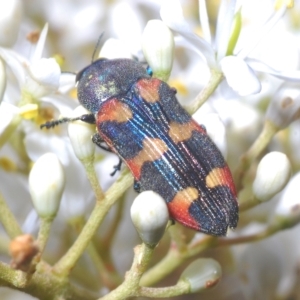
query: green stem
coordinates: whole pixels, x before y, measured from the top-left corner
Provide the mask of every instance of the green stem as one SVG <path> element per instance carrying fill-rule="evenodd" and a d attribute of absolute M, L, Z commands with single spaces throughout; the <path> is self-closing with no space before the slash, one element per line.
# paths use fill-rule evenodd
<path fill-rule="evenodd" d="M 209 248 L 213 246 L 216 238 L 211 236 L 207 236 L 201 239 L 201 243 L 190 243 L 184 251 L 180 252 L 178 248 L 177 248 L 173 242 L 166 256 L 158 263 L 146 272 L 141 279 L 141 286 L 151 286 L 159 282 L 170 274 L 178 267 L 188 259 L 200 253 Z"/>
<path fill-rule="evenodd" d="M 239 212 L 245 211 L 254 207 L 262 203 L 262 202 L 258 200 L 258 199 L 253 196 L 254 197 L 252 197 L 248 199 L 243 201 L 239 201 Z"/>
<path fill-rule="evenodd" d="M 109 227 L 105 233 L 105 235 L 101 241 L 106 252 L 109 253 L 111 250 L 111 245 L 114 239 L 120 223 L 122 219 L 123 209 L 124 209 L 125 197 L 125 193 L 118 202 L 117 205 L 115 214 L 113 217 L 113 219 L 109 225 Z"/>
<path fill-rule="evenodd" d="M 69 249 L 67 253 L 59 260 L 53 268 L 53 272 L 62 277 L 67 276 L 78 260 L 88 245 L 99 226 L 110 208 L 120 197 L 124 192 L 127 189 L 133 184 L 133 179 L 131 174 L 127 171 L 124 175 L 124 172 L 121 177 L 115 182 L 105 194 L 105 198 L 101 201 L 97 201 L 95 207 L 92 212 L 87 222 L 79 235 L 77 239 L 74 243 Z"/>
<path fill-rule="evenodd" d="M 255 242 L 266 238 L 284 229 L 290 228 L 296 225 L 298 220 L 294 221 L 284 220 L 271 223 L 269 225 L 266 229 L 256 234 L 251 235 L 247 236 L 242 236 L 234 238 L 219 238 L 208 236 L 196 242 L 193 242 L 189 244 L 187 249 L 184 253 L 180 253 L 177 249 L 171 246 L 170 250 L 164 258 L 151 269 L 146 272 L 143 276 L 140 283 L 143 286 L 150 286 L 160 281 L 166 277 L 174 271 L 178 267 L 188 259 L 197 255 L 209 248 L 229 246 L 245 243 Z"/>
<path fill-rule="evenodd" d="M 134 250 L 135 254 L 131 269 L 127 273 L 124 282 L 114 290 L 105 296 L 99 299 L 104 300 L 122 300 L 131 297 L 139 295 L 138 293 L 140 280 L 142 275 L 145 271 L 149 263 L 153 253 L 153 248 L 144 243 L 141 245 L 136 246 Z"/>
<path fill-rule="evenodd" d="M 223 79 L 223 75 L 221 72 L 214 69 L 211 69 L 211 73 L 209 81 L 205 87 L 204 87 L 190 106 L 185 109 L 191 114 L 195 113 L 207 100 L 213 93 L 219 85 Z"/>
<path fill-rule="evenodd" d="M 87 291 L 83 293 L 70 285 L 67 281 L 63 281 L 58 278 L 53 276 L 49 271 L 50 269 L 48 265 L 41 262 L 40 265 L 41 265 L 40 272 L 36 272 L 29 283 L 25 272 L 15 270 L 11 268 L 6 264 L 0 262 L 0 285 L 2 286 L 11 287 L 31 295 L 39 299 L 48 300 L 60 299 L 69 300 L 90 300 L 95 298 Z"/>
<path fill-rule="evenodd" d="M 114 289 L 115 288 L 120 284 L 121 280 L 120 276 L 115 272 L 111 272 L 106 266 L 106 265 L 102 259 L 99 255 L 95 246 L 92 242 L 88 246 L 87 250 L 90 257 L 98 272 L 99 276 L 99 278 L 104 286 L 110 290 Z"/>
<path fill-rule="evenodd" d="M 242 189 L 242 182 L 245 175 L 253 161 L 259 156 L 268 145 L 274 136 L 278 131 L 278 129 L 274 124 L 269 121 L 265 121 L 263 129 L 259 136 L 252 145 L 249 149 L 241 158 L 238 166 L 235 172 L 234 171 L 234 176 L 236 187 L 238 191 Z"/>
<path fill-rule="evenodd" d="M 107 267 L 107 262 L 103 260 L 103 259 L 99 254 L 95 245 L 94 241 L 91 241 L 88 247 L 87 246 L 87 251 L 94 265 L 98 272 L 100 280 L 107 288 L 111 290 L 115 288 L 121 282 L 121 278 L 118 275 L 118 273 L 111 269 Z M 80 218 L 76 218 L 71 221 L 71 225 L 77 233 L 81 231 L 85 222 L 84 218 L 82 217 Z"/>
<path fill-rule="evenodd" d="M 190 293 L 191 286 L 190 285 L 187 281 L 182 281 L 181 279 L 176 285 L 168 287 L 157 288 L 145 287 L 140 287 L 139 291 L 137 296 L 143 297 L 154 298 L 168 298 L 177 296 Z"/>
<path fill-rule="evenodd" d="M 140 284 L 142 286 L 150 286 L 160 281 L 168 275 L 170 274 L 186 260 L 186 256 L 184 255 L 180 255 L 182 254 L 177 251 L 178 250 L 171 247 L 169 251 L 165 257 L 158 263 L 145 273 L 141 279 Z"/>
<path fill-rule="evenodd" d="M 278 223 L 276 226 L 270 225 L 265 229 L 262 231 L 255 234 L 250 235 L 246 236 L 242 236 L 234 238 L 220 238 L 216 240 L 215 247 L 224 247 L 241 244 L 250 243 L 256 242 L 264 239 L 278 232 L 283 229 Z"/>
<path fill-rule="evenodd" d="M 102 201 L 104 198 L 104 194 L 100 185 L 99 182 L 97 175 L 95 171 L 94 163 L 93 159 L 88 159 L 90 160 L 82 160 L 82 162 L 85 168 L 87 175 L 89 181 L 91 185 L 93 190 L 96 197 L 96 201 Z"/>
<path fill-rule="evenodd" d="M 40 219 L 40 227 L 37 240 L 40 248 L 40 252 L 42 253 L 43 252 L 49 237 L 51 227 L 53 219 L 53 217 L 49 218 L 44 218 L 44 217 Z"/>
<path fill-rule="evenodd" d="M 23 233 L 19 225 L 11 211 L 5 201 L 1 193 L 0 194 L 0 220 L 7 233 L 10 237 L 12 239 L 13 239 L 18 236 L 23 234 Z"/>

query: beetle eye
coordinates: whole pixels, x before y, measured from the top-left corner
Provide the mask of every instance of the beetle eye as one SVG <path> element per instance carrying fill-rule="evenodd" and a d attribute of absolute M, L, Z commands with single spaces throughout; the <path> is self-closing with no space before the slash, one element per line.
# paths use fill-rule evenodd
<path fill-rule="evenodd" d="M 82 76 L 85 71 L 89 66 L 86 67 L 77 73 L 76 76 L 75 83 L 77 83 L 82 77 Z"/>
<path fill-rule="evenodd" d="M 148 76 L 149 74 L 152 78 L 153 72 L 150 66 L 149 65 L 146 69 Z"/>

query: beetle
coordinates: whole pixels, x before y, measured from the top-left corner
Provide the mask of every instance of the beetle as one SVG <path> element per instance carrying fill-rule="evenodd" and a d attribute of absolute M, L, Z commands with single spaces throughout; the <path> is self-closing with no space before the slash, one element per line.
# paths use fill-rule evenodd
<path fill-rule="evenodd" d="M 207 234 L 218 236 L 226 235 L 227 227 L 236 228 L 238 221 L 238 205 L 236 191 L 231 173 L 220 151 L 208 136 L 204 127 L 198 124 L 181 106 L 176 97 L 176 90 L 163 81 L 152 77 L 149 71 L 140 63 L 134 60 L 126 59 L 100 59 L 93 62 L 77 74 L 76 79 L 79 103 L 92 113 L 72 119 L 65 118 L 60 120 L 45 123 L 42 127 L 50 128 L 60 123 L 75 120 L 96 124 L 97 133 L 93 137 L 93 142 L 102 148 L 116 153 L 129 168 L 135 180 L 134 188 L 138 192 L 149 190 L 155 191 L 165 199 L 171 218 L 188 227 Z M 120 169 L 121 161 L 115 168 L 114 172 Z"/>

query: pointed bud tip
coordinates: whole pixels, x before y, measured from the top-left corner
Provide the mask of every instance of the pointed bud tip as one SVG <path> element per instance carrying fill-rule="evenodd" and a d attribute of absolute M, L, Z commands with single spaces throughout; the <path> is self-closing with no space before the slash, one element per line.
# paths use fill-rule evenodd
<path fill-rule="evenodd" d="M 152 191 L 145 191 L 138 195 L 135 199 L 131 207 L 131 215 L 132 221 L 143 242 L 149 245 L 156 245 L 160 240 L 164 233 L 169 217 L 168 209 L 166 203 L 162 197 L 156 193 Z"/>

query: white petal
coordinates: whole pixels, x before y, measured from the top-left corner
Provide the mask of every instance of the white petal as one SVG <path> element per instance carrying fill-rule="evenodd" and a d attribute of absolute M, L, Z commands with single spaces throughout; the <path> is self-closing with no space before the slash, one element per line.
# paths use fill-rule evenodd
<path fill-rule="evenodd" d="M 206 0 L 199 0 L 199 15 L 201 27 L 202 28 L 204 37 L 207 42 L 211 44 L 212 40 L 211 38 L 211 34 L 209 21 L 208 12 L 207 14 Z"/>
<path fill-rule="evenodd" d="M 260 92 L 261 88 L 260 82 L 257 78 L 252 69 L 247 65 L 245 61 L 237 57 L 231 56 L 227 56 L 220 61 L 221 68 L 226 78 L 228 85 L 241 96 L 245 96 L 253 94 Z"/>
<path fill-rule="evenodd" d="M 248 37 L 246 46 L 244 46 L 242 50 L 237 55 L 243 59 L 246 58 L 253 49 L 261 42 L 274 27 L 284 14 L 286 10 L 286 6 L 284 4 L 276 13 L 272 13 L 267 19 L 265 23 L 262 27 L 258 29 L 258 32 L 255 32 L 252 36 Z"/>
<path fill-rule="evenodd" d="M 132 59 L 132 56 L 128 48 L 127 49 L 127 44 L 118 39 L 113 38 L 109 38 L 103 45 L 99 54 L 99 57 L 111 59 L 120 58 L 127 58 Z"/>
<path fill-rule="evenodd" d="M 48 24 L 46 23 L 42 31 L 41 31 L 39 39 L 36 45 L 35 51 L 33 53 L 31 58 L 30 59 L 31 62 L 33 63 L 38 60 L 41 59 L 43 50 L 44 48 L 45 43 L 48 31 Z"/>
<path fill-rule="evenodd" d="M 300 82 L 300 71 L 296 70 L 283 71 L 279 71 L 275 70 L 266 64 L 260 61 L 253 59 L 246 59 L 247 63 L 254 69 L 257 71 L 267 73 L 281 79 L 286 80 L 297 82 Z"/>
<path fill-rule="evenodd" d="M 30 65 L 28 71 L 30 76 L 27 79 L 24 88 L 35 97 L 38 98 L 42 97 L 57 90 L 59 86 L 59 79 L 61 74 L 59 65 L 57 63 L 54 58 L 45 59 L 47 58 L 43 58 L 37 61 Z"/>
<path fill-rule="evenodd" d="M 14 105 L 13 105 L 8 102 L 5 101 L 1 103 L 0 108 L 0 121 L 1 119 L 0 126 L 0 134 L 2 133 L 16 115 L 19 114 L 19 108 Z"/>
<path fill-rule="evenodd" d="M 24 83 L 25 79 L 25 77 L 24 66 L 28 66 L 29 62 L 23 57 L 19 55 L 15 52 L 9 49 L 1 48 L 0 49 L 0 54 L 2 58 L 5 62 L 8 67 L 10 68 L 17 80 L 20 85 Z"/>
<path fill-rule="evenodd" d="M 10 0 L 8 1 L 0 1 L 0 45 L 6 47 L 11 47 L 16 42 L 18 35 L 22 17 L 23 9 L 23 1 L 17 0 Z"/>
<path fill-rule="evenodd" d="M 75 87 L 75 81 L 76 75 L 73 73 L 64 73 L 66 72 L 62 73 L 59 79 L 59 92 L 63 94 L 67 93 L 69 91 L 73 88 Z"/>
<path fill-rule="evenodd" d="M 218 56 L 218 60 L 222 59 L 226 54 L 230 37 L 230 36 L 232 29 L 232 24 L 234 17 L 236 4 L 236 0 L 231 0 L 228 4 L 228 0 L 223 0 L 221 3 L 217 21 L 216 43 L 216 44 Z"/>
<path fill-rule="evenodd" d="M 214 55 L 214 51 L 209 43 L 195 34 L 185 20 L 183 14 L 182 9 L 178 0 L 164 0 L 162 3 L 160 13 L 162 19 L 165 24 L 176 33 L 177 33 L 183 36 L 195 49 L 201 55 L 204 60 L 206 60 L 211 67 L 216 67 L 216 64 Z"/>
<path fill-rule="evenodd" d="M 4 94 L 6 87 L 6 83 L 7 79 L 6 74 L 6 67 L 4 62 L 2 58 L 0 56 L 0 104 L 1 104 Z"/>
<path fill-rule="evenodd" d="M 121 2 L 117 2 L 113 9 L 110 17 L 112 29 L 114 30 L 116 37 L 120 39 L 126 43 L 130 49 L 131 52 L 134 53 L 138 52 L 140 49 L 140 42 L 139 38 L 142 32 L 142 25 L 141 27 L 142 22 L 140 19 L 140 15 L 135 11 L 134 7 L 125 1 Z"/>

